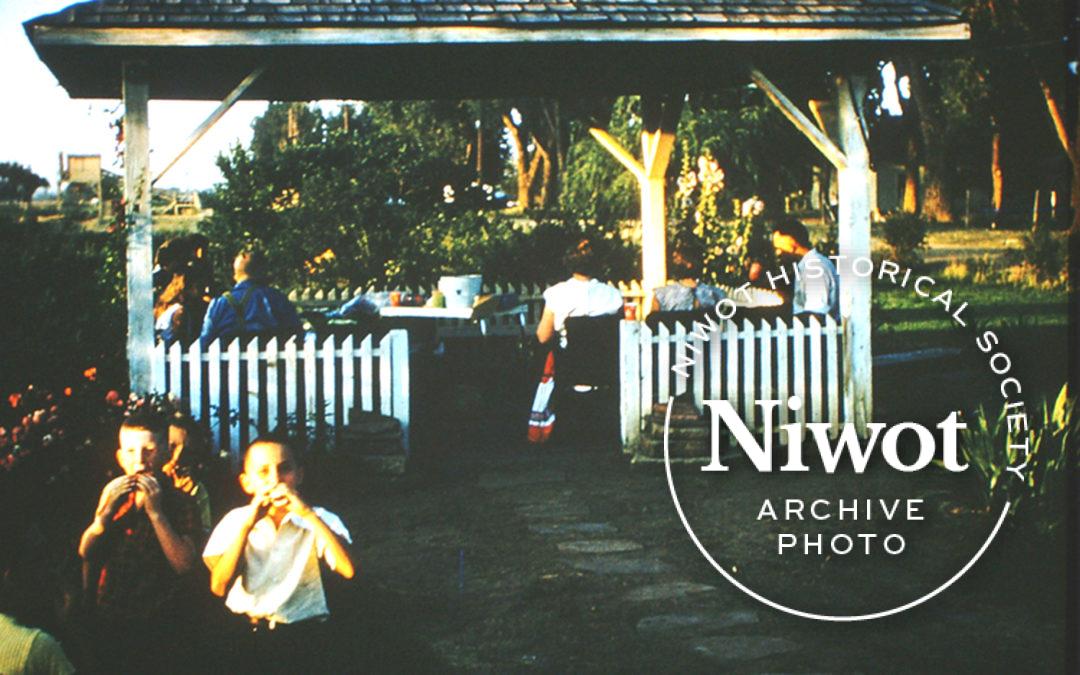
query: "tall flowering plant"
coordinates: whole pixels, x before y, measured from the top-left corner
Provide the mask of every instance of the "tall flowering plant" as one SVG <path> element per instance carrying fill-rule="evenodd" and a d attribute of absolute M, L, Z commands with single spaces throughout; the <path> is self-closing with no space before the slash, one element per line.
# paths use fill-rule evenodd
<path fill-rule="evenodd" d="M 734 213 L 728 212 L 721 198 L 725 187 L 725 171 L 707 147 L 696 158 L 684 144 L 682 167 L 676 184 L 673 226 L 677 229 L 675 236 L 691 235 L 704 244 L 703 280 L 736 285 L 744 278 L 751 259 L 759 255 L 763 225 L 760 219 L 765 205 L 756 197 L 743 201 L 733 200 Z"/>

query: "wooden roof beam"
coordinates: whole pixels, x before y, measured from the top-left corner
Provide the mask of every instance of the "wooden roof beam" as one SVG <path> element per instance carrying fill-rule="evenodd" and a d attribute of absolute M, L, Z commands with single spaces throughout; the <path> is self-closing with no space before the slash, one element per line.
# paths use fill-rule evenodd
<path fill-rule="evenodd" d="M 766 95 L 772 102 L 792 123 L 839 171 L 847 168 L 847 159 L 844 154 L 822 130 L 816 125 L 759 70 L 755 68 L 750 68 L 750 76 L 753 81 Z"/>
<path fill-rule="evenodd" d="M 120 27 L 28 25 L 26 29 L 36 46 L 186 47 L 218 46 L 230 47 L 329 46 L 506 43 L 666 43 L 677 42 L 754 43 L 783 43 L 839 41 L 848 42 L 932 42 L 966 40 L 970 38 L 970 25 L 959 21 L 951 24 L 920 26 L 878 27 L 760 26 L 662 26 L 618 27 L 610 25 L 572 28 L 546 25 L 542 30 L 507 26 L 439 26 L 425 25 L 390 27 L 367 25 L 351 27 L 215 27 L 201 28 L 170 26 Z"/>

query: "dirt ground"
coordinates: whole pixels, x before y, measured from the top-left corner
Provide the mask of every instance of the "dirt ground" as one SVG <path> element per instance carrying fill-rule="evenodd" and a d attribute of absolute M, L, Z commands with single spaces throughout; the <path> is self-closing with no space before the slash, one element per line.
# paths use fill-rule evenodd
<path fill-rule="evenodd" d="M 424 410 L 443 409 L 446 413 L 420 425 L 408 473 L 398 478 L 342 469 L 341 458 L 324 458 L 315 484 L 352 528 L 362 564 L 361 591 L 346 604 L 360 616 L 357 645 L 383 669 L 415 671 L 554 672 L 1063 672 L 1065 660 L 1065 557 L 1061 542 L 1010 516 L 983 556 L 958 581 L 925 603 L 893 616 L 863 622 L 823 622 L 792 616 L 749 597 L 723 577 L 696 547 L 677 514 L 663 464 L 632 464 L 614 441 L 557 440 L 551 447 L 534 448 L 523 442 L 518 411 L 524 410 L 528 366 L 512 358 L 455 369 L 467 357 L 418 372 L 416 394 Z M 974 476 L 931 469 L 904 475 L 875 460 L 862 476 L 845 469 L 828 476 L 815 464 L 809 474 L 760 474 L 744 458 L 731 460 L 729 473 L 702 473 L 699 465 L 676 467 L 671 478 L 687 521 L 705 549 L 734 579 L 771 600 L 807 612 L 853 615 L 878 612 L 915 601 L 948 581 L 977 553 L 998 519 L 981 501 Z M 920 402 L 938 409 L 940 402 L 994 391 L 997 382 L 977 376 L 985 364 L 955 362 L 884 369 L 876 373 L 882 420 L 921 419 Z M 877 510 L 871 521 L 775 521 L 758 518 L 766 498 L 780 510 L 786 498 L 828 499 L 834 510 L 839 499 L 921 499 L 921 521 L 888 520 Z M 824 538 L 878 534 L 871 553 L 831 554 L 778 553 L 779 534 Z M 557 422 L 576 429 L 602 428 L 597 420 L 575 407 Z M 894 556 L 879 546 L 888 533 L 904 536 L 905 550 Z M 935 396 L 896 396 L 917 380 L 934 389 Z"/>
<path fill-rule="evenodd" d="M 335 475 L 325 495 L 353 529 L 364 576 L 356 608 L 364 615 L 370 656 L 387 668 L 411 670 L 594 672 L 630 671 L 833 672 L 1062 672 L 1064 648 L 1061 555 L 1019 528 L 1009 526 L 967 576 L 926 604 L 896 616 L 862 623 L 826 623 L 789 616 L 747 597 L 718 574 L 695 548 L 677 517 L 661 465 L 632 466 L 613 446 L 533 448 L 507 445 L 475 449 L 401 478 Z M 808 611 L 873 612 L 913 600 L 950 577 L 983 541 L 995 518 L 976 508 L 955 478 L 940 473 L 904 483 L 880 467 L 859 483 L 839 486 L 826 477 L 797 481 L 751 473 L 745 463 L 734 464 L 730 479 L 684 467 L 673 476 L 689 519 L 698 524 L 702 542 L 737 579 L 770 597 Z M 892 528 L 909 536 L 904 555 L 776 556 L 775 531 L 819 531 L 806 524 L 764 524 L 753 521 L 763 496 L 911 495 L 914 488 L 926 501 L 927 523 Z M 829 533 L 855 530 L 834 523 Z"/>

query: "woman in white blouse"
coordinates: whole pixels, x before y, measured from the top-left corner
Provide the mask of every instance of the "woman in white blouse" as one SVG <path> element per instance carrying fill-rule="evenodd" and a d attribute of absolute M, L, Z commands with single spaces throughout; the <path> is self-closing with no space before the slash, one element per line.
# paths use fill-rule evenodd
<path fill-rule="evenodd" d="M 542 344 L 550 343 L 558 334 L 561 347 L 565 347 L 565 322 L 568 317 L 609 315 L 623 311 L 623 298 L 618 289 L 594 278 L 598 271 L 596 256 L 588 239 L 582 239 L 564 256 L 564 263 L 571 273 L 571 278 L 547 288 L 544 292 L 545 307 L 536 331 L 537 340 Z"/>

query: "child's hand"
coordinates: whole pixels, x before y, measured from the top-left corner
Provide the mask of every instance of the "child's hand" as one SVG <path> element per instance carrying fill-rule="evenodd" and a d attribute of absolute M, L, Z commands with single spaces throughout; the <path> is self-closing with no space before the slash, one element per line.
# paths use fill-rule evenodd
<path fill-rule="evenodd" d="M 252 526 L 267 515 L 272 504 L 268 492 L 254 494 L 251 501 L 252 513 L 250 520 Z"/>
<path fill-rule="evenodd" d="M 124 502 L 131 494 L 134 489 L 132 477 L 125 475 L 112 480 L 103 488 L 95 514 L 104 524 L 112 520 Z"/>
<path fill-rule="evenodd" d="M 269 496 L 274 506 L 281 508 L 301 516 L 305 515 L 310 510 L 307 504 L 291 489 L 285 483 L 279 483 L 269 492 Z"/>
<path fill-rule="evenodd" d="M 195 484 L 194 480 L 191 476 L 176 472 L 171 477 L 176 489 L 186 494 L 191 495 L 195 492 Z"/>
<path fill-rule="evenodd" d="M 162 494 L 161 488 L 156 478 L 148 474 L 137 474 L 133 477 L 136 491 L 135 507 L 144 509 L 148 515 L 154 516 L 161 514 Z"/>

